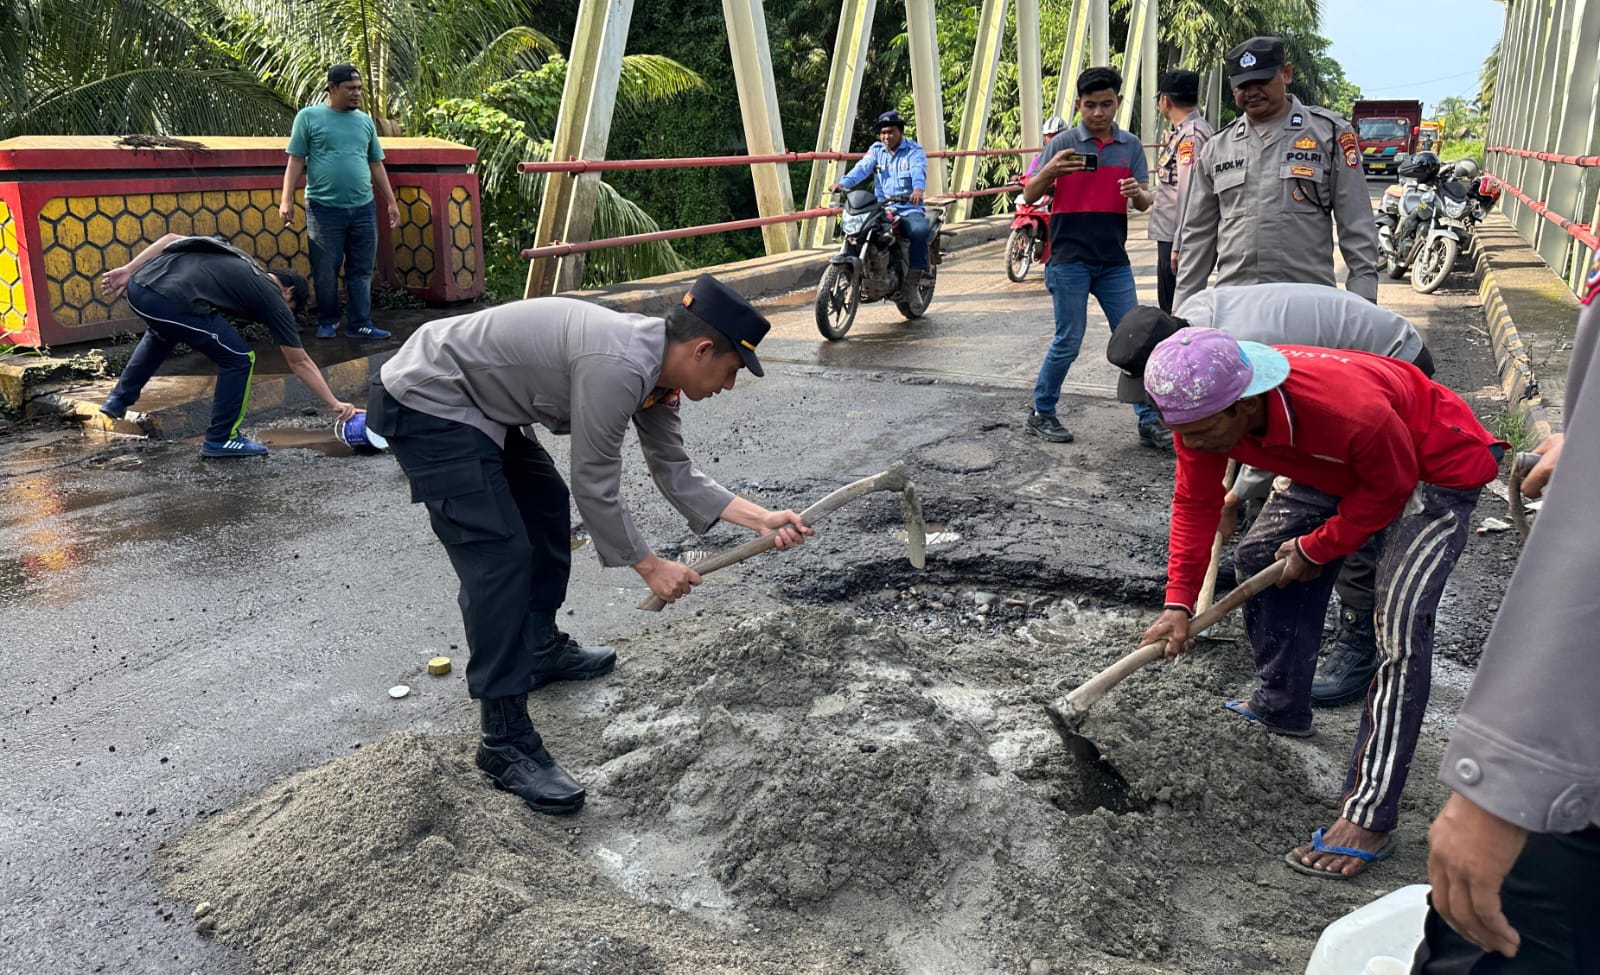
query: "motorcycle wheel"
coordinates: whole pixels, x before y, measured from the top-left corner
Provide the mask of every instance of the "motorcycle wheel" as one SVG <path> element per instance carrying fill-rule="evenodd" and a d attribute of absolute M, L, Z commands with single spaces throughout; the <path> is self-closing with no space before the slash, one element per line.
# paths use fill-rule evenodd
<path fill-rule="evenodd" d="M 819 332 L 830 341 L 838 341 L 844 338 L 852 325 L 860 304 L 860 288 L 844 265 L 829 265 L 819 283 L 815 306 L 815 319 Z"/>
<path fill-rule="evenodd" d="M 1388 277 L 1393 280 L 1402 280 L 1406 275 L 1406 268 L 1400 264 L 1397 256 L 1391 254 L 1385 258 L 1384 270 Z"/>
<path fill-rule="evenodd" d="M 924 273 L 915 294 L 909 297 L 901 296 L 895 299 L 896 306 L 904 318 L 911 320 L 923 317 L 932 299 L 936 282 L 937 268 L 931 265 Z"/>
<path fill-rule="evenodd" d="M 1413 289 L 1420 294 L 1428 294 L 1440 287 L 1453 269 L 1458 253 L 1458 241 L 1447 237 L 1438 237 L 1428 242 L 1412 268 L 1411 274 Z"/>
<path fill-rule="evenodd" d="M 1033 263 L 1035 246 L 1033 228 L 1020 227 L 1011 230 L 1006 247 L 1006 265 L 1007 275 L 1010 281 L 1019 283 L 1024 280 Z"/>

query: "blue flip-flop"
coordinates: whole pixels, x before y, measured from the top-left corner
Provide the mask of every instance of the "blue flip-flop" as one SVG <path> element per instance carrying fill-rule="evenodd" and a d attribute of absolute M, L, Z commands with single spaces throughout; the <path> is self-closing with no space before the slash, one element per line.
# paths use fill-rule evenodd
<path fill-rule="evenodd" d="M 1349 847 L 1324 844 L 1325 828 L 1319 828 L 1311 836 L 1314 852 L 1352 857 L 1362 862 L 1362 866 L 1353 874 L 1348 876 L 1341 872 L 1334 872 L 1311 867 L 1301 863 L 1294 849 L 1285 854 L 1285 862 L 1292 870 L 1307 875 L 1327 879 L 1348 880 L 1363 873 L 1367 867 L 1390 856 L 1396 848 L 1397 841 L 1390 836 L 1378 851 L 1371 852 Z"/>
<path fill-rule="evenodd" d="M 1268 731 L 1285 736 L 1301 738 L 1312 737 L 1315 733 L 1315 727 L 1311 726 L 1304 729 L 1290 729 L 1266 721 L 1250 709 L 1247 702 L 1243 700 L 1226 701 L 1224 707 L 1228 710 L 1240 715 L 1252 722 L 1258 723 Z"/>

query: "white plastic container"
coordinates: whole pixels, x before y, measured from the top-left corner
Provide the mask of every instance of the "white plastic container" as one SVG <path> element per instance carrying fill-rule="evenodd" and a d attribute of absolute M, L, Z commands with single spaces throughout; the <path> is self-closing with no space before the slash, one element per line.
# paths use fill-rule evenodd
<path fill-rule="evenodd" d="M 1398 889 L 1352 912 L 1329 925 L 1318 940 L 1305 971 L 1305 975 L 1408 975 L 1416 949 L 1422 938 L 1429 885 L 1419 884 Z"/>

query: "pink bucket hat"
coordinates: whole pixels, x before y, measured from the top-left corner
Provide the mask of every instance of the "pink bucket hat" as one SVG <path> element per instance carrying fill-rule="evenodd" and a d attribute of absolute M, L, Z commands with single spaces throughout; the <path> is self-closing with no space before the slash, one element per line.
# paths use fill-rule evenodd
<path fill-rule="evenodd" d="M 1216 415 L 1238 401 L 1271 390 L 1284 382 L 1290 370 L 1286 357 L 1271 347 L 1253 342 L 1239 342 L 1221 329 L 1193 327 L 1183 329 L 1157 345 L 1146 362 L 1144 386 L 1166 425 L 1186 423 Z"/>

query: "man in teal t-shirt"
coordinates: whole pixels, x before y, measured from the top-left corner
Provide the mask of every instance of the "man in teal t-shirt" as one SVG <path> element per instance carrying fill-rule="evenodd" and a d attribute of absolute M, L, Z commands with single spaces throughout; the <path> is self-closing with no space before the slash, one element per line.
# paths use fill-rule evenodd
<path fill-rule="evenodd" d="M 317 338 L 334 339 L 341 316 L 338 283 L 342 265 L 349 302 L 346 335 L 352 338 L 388 339 L 389 334 L 371 323 L 371 282 L 378 240 L 373 187 L 381 190 L 391 228 L 398 226 L 400 213 L 383 163 L 384 155 L 371 117 L 359 109 L 363 83 L 355 66 L 341 63 L 328 69 L 327 103 L 304 108 L 295 117 L 287 150 L 289 156 L 279 208 L 285 227 L 293 225 L 295 189 L 303 173 L 306 177 L 306 216 L 318 320 Z"/>

